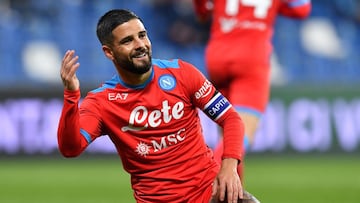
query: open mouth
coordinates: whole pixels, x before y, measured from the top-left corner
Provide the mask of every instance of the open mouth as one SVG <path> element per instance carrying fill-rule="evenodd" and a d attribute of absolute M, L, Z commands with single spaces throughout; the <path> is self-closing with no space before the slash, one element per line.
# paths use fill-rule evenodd
<path fill-rule="evenodd" d="M 143 53 L 138 53 L 133 55 L 133 58 L 143 58 L 147 56 L 147 53 L 145 52 L 141 52 Z"/>

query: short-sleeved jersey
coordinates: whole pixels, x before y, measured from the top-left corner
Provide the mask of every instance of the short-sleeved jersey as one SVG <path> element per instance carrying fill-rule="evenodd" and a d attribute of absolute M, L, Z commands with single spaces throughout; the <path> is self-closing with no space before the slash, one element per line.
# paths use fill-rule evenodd
<path fill-rule="evenodd" d="M 205 143 L 198 115 L 198 109 L 202 110 L 215 121 L 222 125 L 222 118 L 228 114 L 236 113 L 230 104 L 197 69 L 190 64 L 180 60 L 165 60 L 153 59 L 151 76 L 144 84 L 137 86 L 129 86 L 117 75 L 100 87 L 89 92 L 82 102 L 76 115 L 76 103 L 79 98 L 79 92 L 73 92 L 65 91 L 65 96 L 63 112 L 60 121 L 58 134 L 60 141 L 66 136 L 80 130 L 79 136 L 75 139 L 82 139 L 82 149 L 98 137 L 107 134 L 114 144 L 120 156 L 125 170 L 131 174 L 131 179 L 134 195 L 138 202 L 181 202 L 188 200 L 201 190 L 205 188 L 209 188 L 219 169 L 212 156 L 212 152 Z M 223 155 L 241 160 L 242 142 L 243 135 L 229 135 L 235 137 Z M 64 144 L 59 143 L 60 150 L 66 154 L 66 149 L 61 149 Z M 235 132 L 242 132 L 241 126 L 237 126 Z M 70 126 L 73 119 L 74 125 Z"/>
<path fill-rule="evenodd" d="M 207 7 L 209 0 L 194 0 L 195 9 L 198 15 L 203 16 L 207 14 L 206 11 L 212 9 L 212 19 L 210 39 L 207 49 L 209 53 L 206 57 L 219 57 L 220 53 L 223 60 L 234 61 L 247 65 L 268 66 L 270 62 L 270 56 L 272 49 L 272 45 L 271 38 L 273 34 L 273 27 L 277 16 L 281 15 L 293 18 L 303 19 L 309 15 L 311 6 L 310 0 L 222 0 L 212 0 L 213 4 L 212 8 Z"/>

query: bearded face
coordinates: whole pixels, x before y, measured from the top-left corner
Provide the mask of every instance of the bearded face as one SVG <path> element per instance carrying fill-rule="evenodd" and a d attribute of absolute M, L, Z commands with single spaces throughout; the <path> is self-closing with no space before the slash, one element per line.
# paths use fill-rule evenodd
<path fill-rule="evenodd" d="M 113 61 L 116 67 L 119 72 L 127 72 L 139 75 L 146 73 L 151 69 L 152 62 L 151 58 L 152 53 L 151 48 L 151 43 L 148 37 L 147 32 L 142 23 L 139 19 L 133 19 L 129 21 L 119 25 L 112 31 L 113 39 L 114 37 L 113 44 L 109 46 L 105 46 L 104 50 L 106 55 Z"/>
<path fill-rule="evenodd" d="M 152 63 L 151 50 L 145 47 L 141 47 L 137 49 L 130 53 L 128 57 L 123 57 L 119 55 L 118 54 L 114 56 L 114 63 L 119 65 L 119 68 L 135 74 L 143 74 L 149 71 L 151 67 Z"/>

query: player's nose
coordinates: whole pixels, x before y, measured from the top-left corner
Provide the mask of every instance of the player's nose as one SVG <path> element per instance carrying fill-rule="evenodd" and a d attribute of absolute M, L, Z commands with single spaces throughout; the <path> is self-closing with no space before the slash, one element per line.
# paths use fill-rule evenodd
<path fill-rule="evenodd" d="M 139 38 L 137 38 L 133 41 L 135 41 L 135 49 L 142 48 L 146 47 L 145 46 L 145 43 L 143 39 Z"/>

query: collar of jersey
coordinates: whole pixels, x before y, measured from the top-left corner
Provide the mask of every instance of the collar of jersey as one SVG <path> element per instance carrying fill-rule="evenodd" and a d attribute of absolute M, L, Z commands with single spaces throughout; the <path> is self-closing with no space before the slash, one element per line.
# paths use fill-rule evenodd
<path fill-rule="evenodd" d="M 120 76 L 119 78 L 119 75 L 116 76 L 119 83 L 125 87 L 127 88 L 134 89 L 142 89 L 146 87 L 149 82 L 153 79 L 154 75 L 154 69 L 152 66 L 151 70 L 151 74 L 150 76 L 143 84 L 135 85 L 126 84 L 121 78 Z"/>

